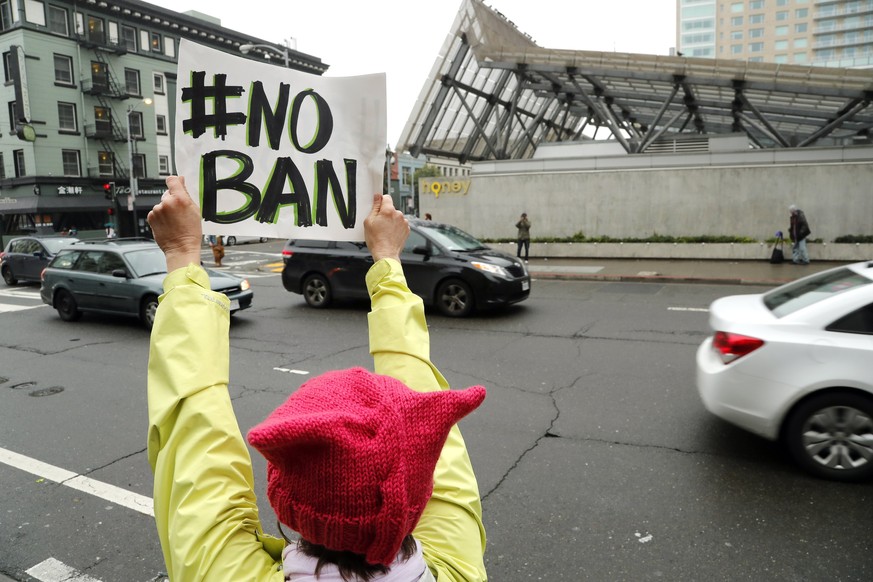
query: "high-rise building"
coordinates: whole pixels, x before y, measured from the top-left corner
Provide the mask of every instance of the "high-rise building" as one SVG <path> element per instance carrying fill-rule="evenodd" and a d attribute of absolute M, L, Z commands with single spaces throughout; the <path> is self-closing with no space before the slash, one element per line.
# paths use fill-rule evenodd
<path fill-rule="evenodd" d="M 677 0 L 677 50 L 684 56 L 838 67 L 873 67 L 873 0 Z"/>
<path fill-rule="evenodd" d="M 297 51 L 290 43 L 274 44 L 223 27 L 217 19 L 195 12 L 182 14 L 137 0 L 76 1 L 72 0 L 0 0 L 0 40 L 5 84 L 0 85 L 0 99 L 5 113 L 0 119 L 0 235 L 26 231 L 51 232 L 75 226 L 79 232 L 114 227 L 124 235 L 147 234 L 145 216 L 164 190 L 163 177 L 173 172 L 177 51 L 181 37 L 227 52 L 259 60 L 271 57 L 274 64 L 320 75 L 328 68 L 320 59 Z"/>

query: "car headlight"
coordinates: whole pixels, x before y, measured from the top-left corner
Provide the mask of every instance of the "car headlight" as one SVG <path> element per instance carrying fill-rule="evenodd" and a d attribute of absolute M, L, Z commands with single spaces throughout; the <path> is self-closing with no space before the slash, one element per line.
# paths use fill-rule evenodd
<path fill-rule="evenodd" d="M 472 266 L 477 269 L 487 272 L 506 278 L 512 278 L 509 274 L 503 267 L 489 263 L 480 262 L 476 261 L 471 261 Z"/>
<path fill-rule="evenodd" d="M 244 291 L 249 290 L 251 286 L 248 280 L 247 279 L 243 279 L 240 285 L 241 290 Z"/>

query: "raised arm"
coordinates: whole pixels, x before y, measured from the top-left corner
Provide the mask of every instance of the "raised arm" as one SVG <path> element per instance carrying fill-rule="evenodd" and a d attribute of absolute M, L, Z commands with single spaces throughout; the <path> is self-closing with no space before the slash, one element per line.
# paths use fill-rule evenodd
<path fill-rule="evenodd" d="M 394 207 L 390 197 L 376 195 L 372 212 L 365 221 L 366 241 L 375 262 L 366 276 L 372 307 L 368 317 L 371 352 L 374 358 L 376 373 L 395 377 L 414 390 L 423 391 L 449 390 L 448 383 L 430 360 L 429 337 L 422 300 L 408 289 L 399 261 L 399 257 L 409 232 L 408 222 Z M 485 537 L 478 486 L 461 433 L 456 425 L 451 431 L 444 447 L 434 473 L 434 492 L 413 534 L 422 544 L 426 560 L 439 581 L 481 581 L 487 578 L 484 566 Z"/>
<path fill-rule="evenodd" d="M 201 231 L 199 212 L 178 177 L 167 178 L 168 190 L 147 217 L 157 242 L 167 258 L 168 273 L 151 337 L 148 376 L 149 427 L 148 456 L 154 475 L 154 506 L 155 518 L 169 578 L 175 582 L 207 580 L 284 580 L 280 566 L 282 542 L 262 533 L 253 488 L 251 461 L 234 416 L 227 389 L 229 370 L 229 302 L 224 295 L 211 291 L 207 273 L 199 266 Z"/>

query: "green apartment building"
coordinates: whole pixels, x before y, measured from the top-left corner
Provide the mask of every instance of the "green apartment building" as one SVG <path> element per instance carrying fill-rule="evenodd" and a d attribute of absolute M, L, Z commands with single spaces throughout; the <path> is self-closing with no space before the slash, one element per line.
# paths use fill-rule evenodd
<path fill-rule="evenodd" d="M 271 59 L 273 63 L 321 76 L 327 68 L 320 59 L 281 44 L 274 44 L 222 27 L 219 20 L 196 12 L 178 13 L 140 1 L 92 0 L 0 0 L 0 52 L 3 58 L 4 83 L 0 88 L 0 99 L 5 107 L 0 113 L 0 237 L 25 232 L 58 233 L 75 227 L 80 233 L 103 230 L 110 224 L 123 236 L 149 235 L 145 217 L 164 190 L 163 177 L 174 172 L 173 136 L 175 125 L 176 59 L 181 37 L 256 60 Z"/>

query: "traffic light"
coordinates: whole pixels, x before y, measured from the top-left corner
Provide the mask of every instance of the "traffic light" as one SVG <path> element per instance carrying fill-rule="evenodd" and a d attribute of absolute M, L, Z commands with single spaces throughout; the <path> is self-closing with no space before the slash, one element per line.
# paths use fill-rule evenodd
<path fill-rule="evenodd" d="M 104 195 L 107 200 L 113 200 L 115 196 L 115 182 L 107 182 L 103 184 Z"/>

